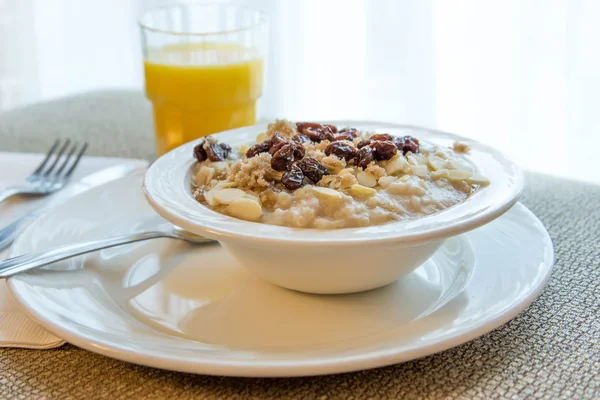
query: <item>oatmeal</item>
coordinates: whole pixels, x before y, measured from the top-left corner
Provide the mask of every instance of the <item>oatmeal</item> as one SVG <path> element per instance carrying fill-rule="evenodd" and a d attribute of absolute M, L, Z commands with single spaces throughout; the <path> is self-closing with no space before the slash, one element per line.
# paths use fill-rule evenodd
<path fill-rule="evenodd" d="M 284 226 L 326 229 L 376 225 L 394 221 L 418 218 L 438 212 L 463 201 L 477 189 L 490 183 L 487 178 L 476 173 L 475 168 L 461 155 L 470 151 L 465 143 L 454 143 L 451 149 L 423 143 L 411 136 L 399 137 L 384 133 L 363 132 L 350 127 L 339 129 L 335 126 L 306 122 L 292 123 L 280 120 L 269 125 L 268 130 L 258 135 L 256 143 L 236 149 L 211 137 L 205 138 L 194 150 L 195 164 L 193 185 L 195 198 L 215 211 L 246 220 Z"/>

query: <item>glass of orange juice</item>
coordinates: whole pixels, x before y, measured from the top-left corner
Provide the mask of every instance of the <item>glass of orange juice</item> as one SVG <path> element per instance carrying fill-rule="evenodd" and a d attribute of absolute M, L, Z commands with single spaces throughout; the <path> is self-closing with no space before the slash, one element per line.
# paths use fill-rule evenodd
<path fill-rule="evenodd" d="M 268 37 L 266 17 L 259 12 L 229 4 L 215 4 L 200 3 L 172 5 L 153 9 L 145 13 L 140 20 L 143 46 L 146 94 L 153 106 L 157 151 L 161 155 L 178 146 L 191 140 L 217 132 L 256 123 L 256 103 L 262 93 L 263 83 L 263 67 Z"/>

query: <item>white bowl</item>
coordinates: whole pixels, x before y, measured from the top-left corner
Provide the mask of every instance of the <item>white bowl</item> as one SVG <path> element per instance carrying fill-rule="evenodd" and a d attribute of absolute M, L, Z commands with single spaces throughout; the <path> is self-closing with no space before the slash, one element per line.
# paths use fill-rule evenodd
<path fill-rule="evenodd" d="M 172 223 L 189 231 L 218 241 L 243 265 L 267 281 L 286 288 L 312 293 L 329 294 L 360 292 L 384 286 L 411 272 L 433 255 L 446 238 L 474 229 L 499 217 L 516 203 L 523 190 L 524 180 L 521 170 L 499 151 L 472 140 L 448 133 L 411 126 L 359 121 L 327 121 L 338 126 L 350 126 L 369 131 L 388 133 L 399 136 L 412 135 L 419 139 L 442 146 L 450 146 L 457 140 L 468 144 L 471 149 L 467 156 L 491 182 L 488 186 L 477 191 L 465 201 L 436 214 L 409 221 L 395 222 L 368 227 L 327 230 L 285 227 L 245 221 L 216 212 L 197 202 L 191 193 L 191 168 L 195 161 L 192 155 L 197 141 L 184 144 L 161 157 L 150 166 L 144 181 L 144 192 L 148 201 L 157 213 Z M 266 125 L 257 125 L 218 133 L 219 140 L 233 146 L 254 143 L 256 136 L 266 129 Z"/>

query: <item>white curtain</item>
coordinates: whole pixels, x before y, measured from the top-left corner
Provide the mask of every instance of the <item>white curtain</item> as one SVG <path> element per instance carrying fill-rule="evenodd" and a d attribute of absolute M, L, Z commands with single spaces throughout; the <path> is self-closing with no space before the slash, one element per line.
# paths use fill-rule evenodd
<path fill-rule="evenodd" d="M 461 133 L 502 148 L 526 168 L 580 179 L 600 181 L 597 171 L 600 167 L 596 148 L 600 147 L 599 120 L 595 112 L 597 94 L 600 90 L 600 54 L 598 50 L 600 2 L 593 0 L 237 0 L 270 14 L 272 36 L 268 68 L 268 82 L 261 104 L 262 115 L 267 118 L 316 119 L 329 118 L 374 119 L 423 125 Z M 110 87 L 141 88 L 143 81 L 136 18 L 143 9 L 171 2 L 166 0 L 2 0 L 0 5 L 0 109 L 88 90 Z"/>
<path fill-rule="evenodd" d="M 0 1 L 0 110 L 12 107 L 30 101 L 38 96 L 38 81 L 35 54 L 36 54 L 34 32 L 32 23 L 33 17 L 33 0 L 26 0 L 16 1 L 10 0 L 8 1 Z"/>

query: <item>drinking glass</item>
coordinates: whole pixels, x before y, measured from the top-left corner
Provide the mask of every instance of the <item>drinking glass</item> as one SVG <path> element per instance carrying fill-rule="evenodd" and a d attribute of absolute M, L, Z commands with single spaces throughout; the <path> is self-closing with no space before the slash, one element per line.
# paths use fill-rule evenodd
<path fill-rule="evenodd" d="M 199 3 L 195 4 L 181 4 L 155 8 L 145 13 L 140 20 L 144 60 L 145 90 L 148 98 L 152 103 L 158 156 L 191 140 L 224 130 L 256 124 L 256 104 L 263 91 L 263 68 L 267 45 L 268 24 L 264 15 L 257 11 L 230 4 Z"/>

